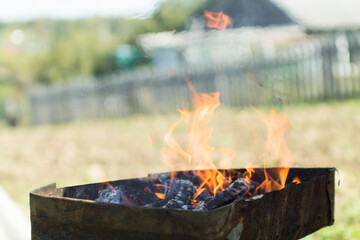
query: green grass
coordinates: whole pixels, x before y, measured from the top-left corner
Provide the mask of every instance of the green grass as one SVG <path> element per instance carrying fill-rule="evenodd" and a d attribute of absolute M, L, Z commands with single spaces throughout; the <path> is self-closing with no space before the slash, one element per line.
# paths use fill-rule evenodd
<path fill-rule="evenodd" d="M 164 146 L 163 135 L 179 115 L 175 113 L 166 115 L 138 115 L 116 120 L 78 122 L 65 125 L 30 127 L 21 127 L 13 129 L 2 128 L 0 134 L 0 183 L 19 204 L 28 212 L 28 191 L 55 181 L 60 187 L 102 181 L 144 176 L 151 172 L 160 172 L 169 170 L 162 162 L 160 148 Z M 359 145 L 360 133 L 360 100 L 348 101 L 312 104 L 301 104 L 289 107 L 285 106 L 280 111 L 289 116 L 290 126 L 287 136 L 288 145 L 297 161 L 295 167 L 337 167 L 340 173 L 336 176 L 341 182 L 340 187 L 336 187 L 335 224 L 305 238 L 306 239 L 360 239 L 360 198 L 359 179 L 360 149 Z M 266 139 L 266 128 L 252 109 L 229 109 L 221 107 L 215 111 L 213 123 L 214 131 L 211 146 L 232 148 L 237 153 L 232 162 L 226 162 L 228 167 L 243 167 L 250 165 L 255 155 L 262 149 L 261 144 L 256 144 L 251 131 L 255 130 L 259 139 Z M 185 140 L 184 127 L 175 133 L 180 142 Z M 151 136 L 153 144 L 148 143 Z M 216 154 L 215 160 L 220 160 Z"/>

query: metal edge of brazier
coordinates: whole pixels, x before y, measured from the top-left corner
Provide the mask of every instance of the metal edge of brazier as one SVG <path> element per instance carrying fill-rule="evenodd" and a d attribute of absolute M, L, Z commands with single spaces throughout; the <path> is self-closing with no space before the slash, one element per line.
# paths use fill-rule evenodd
<path fill-rule="evenodd" d="M 30 202 L 32 233 L 32 240 L 63 239 L 115 239 L 119 240 L 142 239 L 172 239 L 179 240 L 186 239 L 203 240 L 268 239 L 299 239 L 325 226 L 334 224 L 334 168 L 318 168 L 316 169 L 290 169 L 294 172 L 312 171 L 318 173 L 312 178 L 299 184 L 292 183 L 280 191 L 274 191 L 266 194 L 261 198 L 251 201 L 241 200 L 210 211 L 200 212 L 168 209 L 150 208 L 115 204 L 101 203 L 90 200 L 86 200 L 63 197 L 65 188 L 56 188 L 56 183 L 36 189 L 30 193 Z M 156 176 L 151 174 L 150 178 Z"/>

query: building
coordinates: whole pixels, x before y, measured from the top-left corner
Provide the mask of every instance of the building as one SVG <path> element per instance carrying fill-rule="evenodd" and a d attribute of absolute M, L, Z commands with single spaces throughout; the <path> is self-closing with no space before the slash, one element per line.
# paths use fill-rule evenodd
<path fill-rule="evenodd" d="M 342 32 L 354 31 L 360 28 L 360 14 L 356 13 L 360 6 L 360 1 L 356 0 L 231 0 L 225 1 L 209 0 L 199 9 L 195 13 L 187 30 L 179 33 L 167 32 L 152 34 L 146 34 L 139 37 L 139 43 L 152 58 L 152 66 L 154 71 L 160 72 L 179 69 L 203 68 L 210 65 L 221 66 L 239 62 L 256 54 L 267 56 L 273 55 L 277 49 L 289 44 L 309 38 L 313 34 L 325 32 Z M 232 27 L 225 30 L 220 30 L 207 28 L 203 14 L 205 10 L 215 12 L 221 11 L 232 19 Z"/>

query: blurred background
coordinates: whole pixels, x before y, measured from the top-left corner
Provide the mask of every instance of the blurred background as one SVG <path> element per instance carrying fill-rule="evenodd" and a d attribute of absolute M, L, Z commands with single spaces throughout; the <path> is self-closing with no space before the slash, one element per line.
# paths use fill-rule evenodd
<path fill-rule="evenodd" d="M 296 159 L 298 167 L 335 167 L 339 169 L 337 178 L 335 224 L 319 231 L 305 239 L 360 239 L 360 193 L 358 167 L 360 155 L 358 144 L 360 137 L 360 34 L 360 2 L 355 0 L 189 0 L 75 1 L 64 0 L 59 2 L 14 0 L 0 5 L 0 199 L 8 199 L 24 218 L 24 238 L 17 236 L 19 231 L 8 231 L 6 209 L 0 209 L 0 239 L 26 239 L 29 214 L 28 194 L 33 189 L 54 182 L 60 187 L 86 183 L 144 176 L 149 173 L 169 170 L 161 159 L 160 148 L 164 146 L 163 137 L 167 130 L 178 118 L 177 108 L 191 108 L 191 94 L 184 78 L 189 78 L 198 92 L 221 92 L 221 106 L 214 116 L 214 128 L 213 145 L 231 148 L 236 154 L 229 167 L 247 167 L 253 156 L 254 131 L 259 132 L 259 137 L 267 137 L 264 125 L 248 105 L 252 104 L 266 113 L 271 107 L 287 115 L 291 125 L 287 137 L 289 147 Z M 210 26 L 206 11 L 225 14 L 231 21 L 221 26 Z M 177 133 L 181 140 L 185 131 Z"/>

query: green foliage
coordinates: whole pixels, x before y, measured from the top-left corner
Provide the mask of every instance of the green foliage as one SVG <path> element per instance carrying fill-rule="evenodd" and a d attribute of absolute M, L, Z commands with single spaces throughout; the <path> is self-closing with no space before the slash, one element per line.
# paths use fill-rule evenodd
<path fill-rule="evenodd" d="M 54 22 L 47 33 L 45 47 L 42 52 L 33 56 L 30 65 L 33 70 L 33 79 L 38 82 L 45 83 L 56 82 L 76 76 L 86 76 L 100 73 L 110 72 L 116 69 L 113 58 L 111 56 L 113 50 L 118 42 L 112 35 L 111 31 L 107 23 L 100 19 L 89 19 L 71 23 L 66 21 L 58 22 Z M 34 25 L 43 25 L 40 29 L 47 29 L 48 20 L 34 22 Z"/>
<path fill-rule="evenodd" d="M 4 104 L 3 104 L 6 100 L 8 96 L 11 96 L 16 97 L 18 94 L 18 92 L 15 87 L 5 83 L 0 83 L 0 115 L 1 117 L 4 113 Z"/>
<path fill-rule="evenodd" d="M 158 27 L 159 31 L 161 30 L 172 31 L 170 30 L 176 31 L 183 30 L 188 22 L 191 18 L 197 8 L 203 4 L 206 0 L 170 0 L 163 2 L 158 10 L 154 15 L 152 19 L 153 19 Z"/>
<path fill-rule="evenodd" d="M 122 67 L 116 64 L 116 60 L 114 56 L 117 46 L 124 44 L 137 45 L 137 36 L 144 33 L 183 29 L 192 13 L 205 0 L 168 0 L 162 2 L 152 16 L 146 19 L 114 18 L 101 18 L 97 17 L 72 21 L 44 19 L 38 19 L 23 23 L 0 23 L 0 36 L 3 40 L 0 44 L 0 82 L 5 80 L 24 84 L 35 83 L 50 83 L 64 81 L 73 77 L 107 74 Z M 16 29 L 20 29 L 24 34 L 24 40 L 20 43 L 13 43 L 12 35 Z M 139 57 L 134 65 L 147 64 L 146 59 Z M 2 68 L 7 74 L 2 74 Z"/>
<path fill-rule="evenodd" d="M 26 22 L 0 23 L 0 118 L 4 115 L 4 104 L 7 99 L 17 102 L 25 100 L 25 89 L 34 83 L 47 84 L 68 81 L 77 77 L 98 76 L 105 75 L 115 71 L 130 70 L 148 64 L 149 60 L 137 43 L 137 37 L 141 34 L 152 32 L 179 30 L 184 29 L 191 15 L 205 0 L 167 0 L 162 2 L 152 16 L 144 19 L 138 18 L 104 18 L 96 17 L 71 21 L 48 19 L 38 19 Z M 132 46 L 135 50 L 134 56 L 130 56 L 131 62 L 123 65 L 122 59 L 116 55 L 118 47 L 122 45 Z M 16 32 L 23 34 L 23 38 L 13 39 Z"/>

